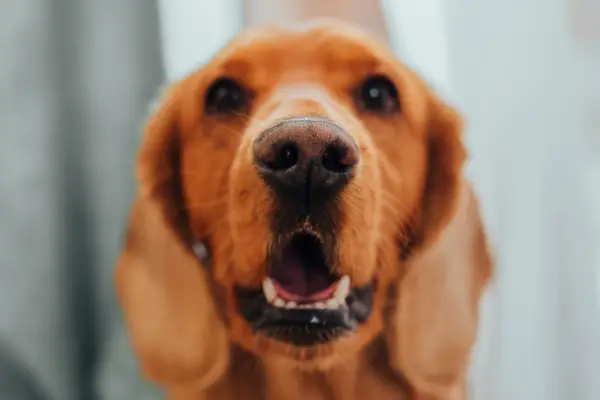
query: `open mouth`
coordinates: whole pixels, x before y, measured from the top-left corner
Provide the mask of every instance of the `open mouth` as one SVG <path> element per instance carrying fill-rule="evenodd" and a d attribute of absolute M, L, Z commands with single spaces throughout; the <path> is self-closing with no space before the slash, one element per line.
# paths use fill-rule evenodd
<path fill-rule="evenodd" d="M 367 320 L 371 312 L 373 284 L 353 288 L 350 276 L 336 274 L 328 263 L 323 243 L 313 233 L 296 233 L 287 241 L 278 256 L 271 258 L 269 275 L 264 277 L 261 290 L 237 288 L 238 301 L 241 313 L 253 327 L 255 331 L 279 340 L 302 346 L 312 345 L 333 340 L 353 332 L 357 325 Z"/>

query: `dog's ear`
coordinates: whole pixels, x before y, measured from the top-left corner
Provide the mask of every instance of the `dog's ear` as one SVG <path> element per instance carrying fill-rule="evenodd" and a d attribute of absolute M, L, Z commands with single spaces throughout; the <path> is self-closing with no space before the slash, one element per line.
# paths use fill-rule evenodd
<path fill-rule="evenodd" d="M 419 221 L 413 232 L 412 251 L 407 257 L 405 269 L 398 286 L 387 336 L 392 365 L 408 379 L 415 391 L 416 398 L 439 399 L 464 399 L 466 373 L 472 347 L 476 339 L 478 320 L 478 303 L 483 290 L 492 273 L 492 262 L 476 200 L 470 186 L 463 177 L 463 165 L 466 153 L 462 141 L 462 121 L 457 113 L 431 93 L 429 108 L 429 147 L 427 180 Z"/>
<path fill-rule="evenodd" d="M 179 129 L 178 118 L 182 99 L 180 88 L 174 86 L 152 114 L 144 132 L 137 168 L 139 190 L 131 211 L 124 247 L 117 262 L 116 273 L 117 294 L 124 310 L 126 323 L 133 346 L 147 378 L 162 384 L 206 387 L 213 383 L 225 372 L 229 359 L 229 343 L 225 326 L 214 301 L 209 273 L 196 258 L 191 248 L 179 183 Z"/>

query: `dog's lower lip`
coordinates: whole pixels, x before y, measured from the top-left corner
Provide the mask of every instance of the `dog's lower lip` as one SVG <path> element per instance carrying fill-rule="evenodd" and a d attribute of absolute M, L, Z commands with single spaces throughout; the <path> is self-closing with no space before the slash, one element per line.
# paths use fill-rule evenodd
<path fill-rule="evenodd" d="M 278 327 L 297 328 L 304 330 L 309 334 L 311 328 L 324 328 L 343 329 L 347 331 L 353 331 L 357 323 L 350 319 L 347 309 L 343 310 L 285 309 L 273 307 L 267 309 L 264 318 L 257 323 L 254 327 L 255 331 L 265 328 L 274 328 Z"/>
<path fill-rule="evenodd" d="M 239 311 L 245 320 L 250 323 L 255 333 L 298 346 L 310 346 L 338 339 L 352 333 L 358 325 L 366 322 L 371 314 L 375 281 L 359 287 L 350 287 L 348 278 L 348 293 L 343 304 L 338 303 L 329 307 L 319 307 L 316 303 L 303 304 L 297 303 L 290 307 L 285 303 L 274 304 L 267 300 L 263 289 L 253 289 L 236 287 L 236 295 Z"/>

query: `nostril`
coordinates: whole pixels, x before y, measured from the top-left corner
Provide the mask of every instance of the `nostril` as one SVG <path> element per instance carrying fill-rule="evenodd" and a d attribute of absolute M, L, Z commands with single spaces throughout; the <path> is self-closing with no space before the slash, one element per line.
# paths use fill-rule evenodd
<path fill-rule="evenodd" d="M 350 149 L 333 144 L 331 144 L 326 147 L 322 157 L 322 164 L 325 169 L 332 172 L 341 173 L 349 171 L 356 163 L 356 158 Z"/>
<path fill-rule="evenodd" d="M 267 163 L 267 166 L 272 170 L 286 170 L 291 168 L 297 164 L 299 160 L 299 151 L 297 147 L 294 143 L 288 143 L 279 147 L 279 149 L 275 152 L 275 156 L 273 160 Z"/>

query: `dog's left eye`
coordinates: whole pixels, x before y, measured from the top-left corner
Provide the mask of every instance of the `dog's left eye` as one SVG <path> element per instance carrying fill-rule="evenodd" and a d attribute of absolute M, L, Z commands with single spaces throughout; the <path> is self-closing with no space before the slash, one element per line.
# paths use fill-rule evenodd
<path fill-rule="evenodd" d="M 400 111 L 400 107 L 397 89 L 390 79 L 381 75 L 375 75 L 369 77 L 359 85 L 355 93 L 355 99 L 359 108 L 364 111 L 389 114 Z"/>
<path fill-rule="evenodd" d="M 205 103 L 205 109 L 207 113 L 214 114 L 230 114 L 241 110 L 246 106 L 248 99 L 247 93 L 240 83 L 230 78 L 224 77 L 218 79 L 210 85 L 206 92 Z"/>

